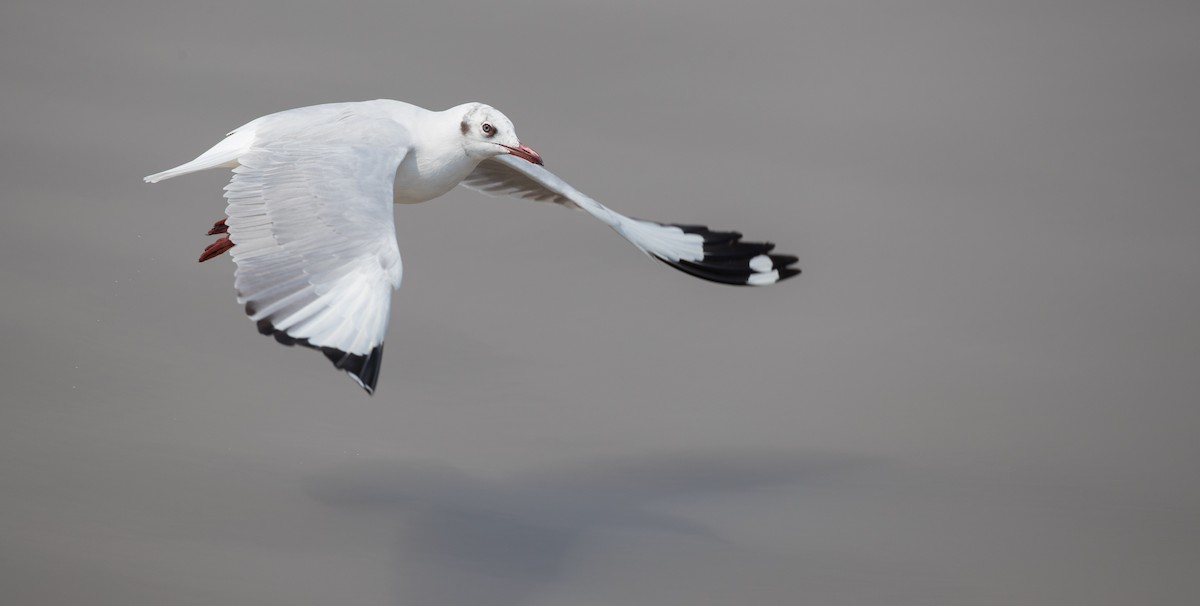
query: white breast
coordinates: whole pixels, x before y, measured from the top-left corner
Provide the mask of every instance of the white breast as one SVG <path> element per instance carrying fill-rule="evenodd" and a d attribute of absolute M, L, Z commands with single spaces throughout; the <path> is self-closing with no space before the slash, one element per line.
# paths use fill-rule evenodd
<path fill-rule="evenodd" d="M 437 155 L 421 149 L 414 149 L 402 162 L 396 172 L 393 201 L 397 204 L 413 204 L 427 201 L 445 194 L 456 186 L 475 169 L 479 161 L 470 158 L 460 151 L 456 153 Z"/>

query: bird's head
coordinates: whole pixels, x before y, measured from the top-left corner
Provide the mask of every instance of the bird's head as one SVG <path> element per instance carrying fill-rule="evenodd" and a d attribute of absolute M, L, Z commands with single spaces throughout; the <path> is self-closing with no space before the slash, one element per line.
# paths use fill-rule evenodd
<path fill-rule="evenodd" d="M 532 149 L 520 143 L 512 123 L 503 113 L 487 105 L 480 103 L 471 103 L 459 107 L 463 110 L 460 126 L 463 147 L 468 156 L 482 160 L 504 154 L 510 154 L 539 165 L 543 164 L 541 156 Z"/>

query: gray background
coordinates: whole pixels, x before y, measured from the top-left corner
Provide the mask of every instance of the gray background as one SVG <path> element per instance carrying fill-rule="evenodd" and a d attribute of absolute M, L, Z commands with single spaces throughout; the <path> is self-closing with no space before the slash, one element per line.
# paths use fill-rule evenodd
<path fill-rule="evenodd" d="M 454 606 L 820 604 L 1182 604 L 1200 593 L 1200 397 L 1200 170 L 1200 6 L 1193 2 L 999 2 L 605 3 L 191 2 L 37 2 L 0 7 L 0 343 L 0 600 L 7 604 L 385 604 Z M 234 301 L 230 262 L 195 263 L 210 223 L 222 215 L 223 170 L 147 186 L 139 178 L 191 159 L 237 125 L 268 112 L 315 103 L 383 97 L 441 108 L 476 99 L 503 109 L 553 170 L 596 198 L 634 216 L 736 229 L 800 256 L 805 275 L 770 289 L 736 289 L 699 282 L 652 262 L 583 213 L 458 190 L 435 203 L 396 209 L 406 279 L 396 295 L 379 394 L 370 399 L 315 352 L 285 349 L 256 334 Z"/>

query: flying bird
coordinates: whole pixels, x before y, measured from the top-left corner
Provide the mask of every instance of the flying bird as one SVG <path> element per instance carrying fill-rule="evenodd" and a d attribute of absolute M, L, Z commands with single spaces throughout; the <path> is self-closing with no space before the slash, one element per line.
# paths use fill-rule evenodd
<path fill-rule="evenodd" d="M 519 140 L 509 118 L 483 103 L 467 103 L 436 112 L 400 101 L 382 100 L 325 104 L 288 110 L 260 117 L 230 132 L 224 139 L 192 161 L 144 178 L 151 183 L 210 168 L 232 167 L 234 175 L 225 189 L 226 216 L 215 223 L 208 234 L 222 236 L 203 251 L 201 263 L 229 251 L 236 264 L 235 284 L 238 300 L 262 334 L 273 336 L 279 343 L 316 348 L 372 395 L 377 384 L 392 291 L 401 285 L 402 264 L 395 234 L 392 205 L 429 201 L 460 185 L 491 195 L 505 195 L 550 202 L 584 211 L 608 225 L 644 253 L 690 275 L 724 284 L 762 286 L 799 274 L 794 256 L 772 254 L 773 244 L 742 241 L 740 232 L 715 232 L 698 225 L 667 224 L 626 217 L 600 204 L 544 168 L 542 156 Z"/>

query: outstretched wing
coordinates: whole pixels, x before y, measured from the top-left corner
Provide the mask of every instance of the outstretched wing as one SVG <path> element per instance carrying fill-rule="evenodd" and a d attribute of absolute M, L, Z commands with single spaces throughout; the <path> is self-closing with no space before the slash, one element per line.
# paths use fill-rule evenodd
<path fill-rule="evenodd" d="M 477 169 L 462 182 L 464 186 L 491 195 L 511 195 L 528 199 L 549 201 L 581 209 L 605 223 L 645 253 L 681 271 L 706 280 L 727 284 L 757 286 L 771 284 L 798 274 L 801 270 L 789 266 L 798 261 L 794 256 L 770 254 L 774 247 L 772 243 L 743 242 L 739 232 L 716 232 L 700 225 L 667 224 L 630 218 L 613 211 L 580 192 L 543 167 L 509 155 L 501 155 L 482 162 Z"/>
<path fill-rule="evenodd" d="M 372 394 L 378 378 L 392 290 L 400 285 L 402 269 L 394 228 L 392 203 L 395 172 L 411 145 L 408 131 L 388 117 L 349 111 L 335 119 L 313 127 L 302 122 L 270 124 L 256 134 L 256 143 L 241 157 L 226 191 L 229 233 L 237 266 L 235 285 L 239 301 L 262 333 L 272 335 L 281 343 L 318 349 Z"/>

